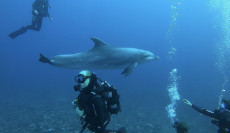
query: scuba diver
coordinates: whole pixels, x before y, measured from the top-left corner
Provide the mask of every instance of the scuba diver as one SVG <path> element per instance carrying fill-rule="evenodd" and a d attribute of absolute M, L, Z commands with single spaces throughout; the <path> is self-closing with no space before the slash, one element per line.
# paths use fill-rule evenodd
<path fill-rule="evenodd" d="M 40 31 L 42 24 L 43 17 L 49 17 L 52 22 L 53 20 L 53 18 L 49 15 L 48 10 L 49 6 L 51 9 L 51 5 L 50 7 L 48 0 L 35 0 L 35 1 L 32 6 L 33 10 L 32 8 L 32 12 L 33 18 L 32 16 L 32 21 L 31 25 L 21 27 L 20 29 L 16 31 L 9 34 L 8 36 L 12 38 L 13 39 L 17 37 L 17 36 L 22 34 L 26 32 L 29 29 L 36 31 Z"/>
<path fill-rule="evenodd" d="M 230 133 L 230 100 L 228 100 L 222 99 L 222 103 L 220 107 L 218 108 L 220 109 L 215 109 L 214 111 L 210 111 L 202 108 L 193 104 L 189 101 L 185 99 L 184 98 L 183 102 L 197 111 L 204 115 L 208 116 L 212 118 L 211 122 L 215 125 L 219 127 L 218 133 Z"/>
<path fill-rule="evenodd" d="M 126 128 L 124 127 L 120 128 L 118 131 L 108 130 L 106 128 L 110 121 L 110 115 L 115 114 L 117 114 L 120 110 L 121 112 L 119 98 L 120 97 L 116 89 L 107 82 L 100 79 L 93 73 L 87 70 L 82 70 L 75 78 L 75 80 L 78 84 L 74 86 L 74 90 L 80 92 L 78 96 L 72 103 L 76 109 L 77 114 L 80 116 L 81 124 L 83 125 L 80 132 L 78 133 L 82 133 L 87 127 L 90 131 L 97 133 L 127 133 Z M 100 83 L 100 85 L 98 81 L 102 82 Z"/>
<path fill-rule="evenodd" d="M 176 121 L 173 125 L 174 128 L 176 129 L 177 133 L 189 133 L 189 126 L 184 122 L 182 122 Z"/>

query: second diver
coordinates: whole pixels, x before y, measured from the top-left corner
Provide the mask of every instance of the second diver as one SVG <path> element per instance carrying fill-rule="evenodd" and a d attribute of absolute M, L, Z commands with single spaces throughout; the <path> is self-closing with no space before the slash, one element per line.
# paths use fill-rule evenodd
<path fill-rule="evenodd" d="M 19 29 L 18 30 L 13 32 L 8 35 L 9 37 L 13 39 L 20 35 L 25 33 L 28 30 L 40 31 L 42 24 L 43 17 L 48 17 L 53 21 L 52 17 L 49 14 L 48 9 L 50 6 L 48 0 L 35 0 L 32 6 L 33 10 L 32 8 L 32 15 L 33 15 L 32 19 L 32 23 L 30 25 L 24 26 Z"/>

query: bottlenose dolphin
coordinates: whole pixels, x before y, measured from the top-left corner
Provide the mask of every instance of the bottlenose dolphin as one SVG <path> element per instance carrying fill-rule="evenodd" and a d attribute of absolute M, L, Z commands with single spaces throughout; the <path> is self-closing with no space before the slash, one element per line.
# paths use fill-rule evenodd
<path fill-rule="evenodd" d="M 123 69 L 125 70 L 121 73 L 125 76 L 129 75 L 138 64 L 142 64 L 150 61 L 159 59 L 159 57 L 148 51 L 134 48 L 115 48 L 96 38 L 91 38 L 92 40 L 95 44 L 93 48 L 85 52 L 73 54 L 59 55 L 55 56 L 50 59 L 41 54 L 40 55 L 39 61 L 45 63 L 47 63 L 54 66 L 69 69 L 85 69 L 104 70 L 119 69 Z"/>

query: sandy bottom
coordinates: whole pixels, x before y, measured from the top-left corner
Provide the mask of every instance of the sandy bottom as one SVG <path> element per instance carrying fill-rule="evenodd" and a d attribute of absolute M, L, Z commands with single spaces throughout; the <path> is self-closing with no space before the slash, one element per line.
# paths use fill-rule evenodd
<path fill-rule="evenodd" d="M 3 133 L 76 133 L 80 130 L 81 126 L 78 116 L 76 114 L 74 109 L 71 104 L 73 97 L 66 95 L 61 95 L 45 94 L 47 95 L 39 94 L 30 95 L 22 94 L 11 94 L 9 97 L 7 93 L 6 95 L 1 95 L 0 99 L 0 132 Z M 117 115 L 112 116 L 111 122 L 108 126 L 108 129 L 118 129 L 123 126 L 126 127 L 129 133 L 176 133 L 169 120 L 163 104 L 156 104 L 157 100 L 153 97 L 145 100 L 141 100 L 141 98 L 122 98 L 121 101 L 122 111 Z M 200 116 L 197 112 L 191 110 L 185 111 L 183 106 L 183 108 L 179 108 L 180 110 L 178 116 L 179 119 L 188 123 L 190 127 L 190 133 L 216 133 L 217 129 L 214 125 L 210 124 L 210 119 L 204 116 Z M 90 131 L 86 130 L 85 132 L 87 133 Z"/>

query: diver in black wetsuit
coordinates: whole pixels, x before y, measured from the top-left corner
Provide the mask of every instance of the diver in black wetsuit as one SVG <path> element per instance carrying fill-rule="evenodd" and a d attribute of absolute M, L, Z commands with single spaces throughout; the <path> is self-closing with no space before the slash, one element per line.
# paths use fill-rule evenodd
<path fill-rule="evenodd" d="M 217 126 L 219 127 L 218 133 L 230 133 L 230 101 L 223 99 L 223 103 L 222 107 L 218 108 L 220 109 L 215 109 L 214 111 L 210 111 L 202 108 L 193 104 L 187 100 L 185 99 L 184 98 L 184 103 L 191 107 L 202 114 L 208 116 L 212 118 L 211 122 Z"/>
<path fill-rule="evenodd" d="M 42 24 L 43 17 L 48 17 L 53 21 L 52 17 L 50 16 L 48 12 L 48 8 L 50 7 L 48 0 L 35 0 L 35 1 L 32 6 L 33 10 L 32 8 L 32 14 L 33 16 L 31 25 L 21 27 L 20 29 L 16 31 L 9 34 L 8 36 L 12 38 L 13 39 L 17 37 L 17 36 L 22 34 L 26 32 L 29 29 L 36 31 L 40 31 Z"/>
<path fill-rule="evenodd" d="M 126 133 L 126 129 L 123 127 L 121 128 L 117 131 L 109 130 L 105 129 L 108 124 L 109 124 L 110 120 L 110 114 L 117 114 L 120 110 L 119 96 L 117 93 L 116 89 L 111 86 L 105 81 L 104 81 L 99 85 L 98 81 L 97 83 L 98 78 L 101 81 L 95 74 L 87 70 L 83 70 L 75 77 L 75 81 L 79 84 L 74 86 L 74 90 L 81 92 L 78 96 L 72 103 L 76 109 L 76 111 L 80 117 L 81 122 L 83 125 L 81 131 L 78 133 L 82 133 L 87 127 L 90 131 L 97 133 Z"/>

